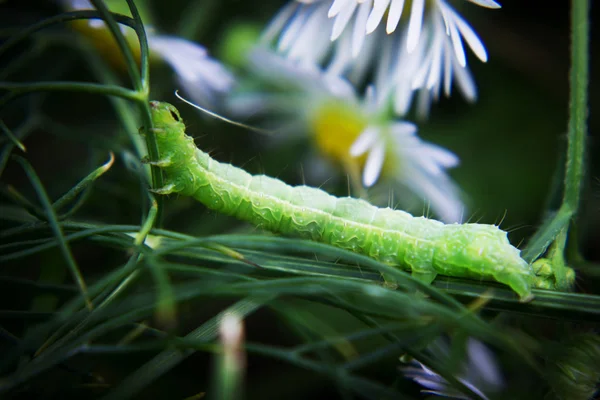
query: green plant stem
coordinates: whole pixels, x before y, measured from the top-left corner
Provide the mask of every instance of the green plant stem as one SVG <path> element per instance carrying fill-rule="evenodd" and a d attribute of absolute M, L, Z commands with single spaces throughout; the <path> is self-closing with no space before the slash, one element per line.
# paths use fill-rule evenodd
<path fill-rule="evenodd" d="M 133 18 L 135 22 L 134 29 L 138 37 L 140 48 L 140 52 L 141 58 L 140 62 L 141 66 L 141 88 L 144 93 L 149 93 L 150 84 L 149 75 L 150 68 L 149 67 L 149 47 L 146 33 L 141 16 L 133 0 L 127 0 L 127 3 Z"/>
<path fill-rule="evenodd" d="M 125 60 L 125 63 L 134 88 L 139 92 L 145 94 L 147 99 L 147 93 L 144 93 L 139 72 L 138 67 L 130 47 L 121 31 L 117 22 L 102 0 L 91 0 L 91 2 L 97 10 L 108 27 L 118 46 Z"/>
<path fill-rule="evenodd" d="M 589 0 L 572 0 L 571 21 L 572 28 L 570 86 L 570 96 L 568 134 L 568 143 L 565 178 L 565 188 L 563 202 L 563 206 L 568 206 L 576 215 L 579 204 L 579 200 L 584 173 L 585 142 L 587 130 L 586 124 L 588 107 L 588 76 L 589 62 L 588 58 L 589 48 Z"/>
<path fill-rule="evenodd" d="M 587 129 L 588 95 L 589 43 L 589 0 L 572 0 L 571 17 L 571 56 L 568 143 L 565 168 L 564 193 L 561 206 L 554 216 L 547 220 L 533 236 L 523 254 L 524 259 L 529 262 L 533 261 L 545 252 L 550 244 L 555 241 L 560 232 L 570 224 L 578 211 L 580 199 L 580 194 L 585 172 L 585 149 Z M 564 243 L 559 251 L 564 252 Z"/>
<path fill-rule="evenodd" d="M 111 96 L 115 96 L 131 100 L 135 100 L 139 101 L 142 95 L 138 92 L 118 86 L 83 82 L 54 82 L 50 81 L 48 82 L 24 83 L 0 82 L 0 90 L 8 90 L 9 94 L 0 99 L 0 108 L 10 101 L 15 98 L 29 93 L 43 91 L 62 91 L 81 92 L 99 94 Z"/>
<path fill-rule="evenodd" d="M 149 107 L 150 80 L 149 57 L 149 49 L 147 37 L 141 17 L 133 0 L 126 0 L 134 20 L 134 28 L 138 37 L 140 47 L 141 59 L 141 90 L 144 95 L 144 99 L 138 101 L 144 128 L 148 154 L 150 161 L 157 161 L 159 157 L 157 145 L 153 129 L 153 123 L 151 113 Z M 162 170 L 155 165 L 151 165 L 152 184 L 153 188 L 162 188 L 164 184 Z M 160 195 L 156 200 L 157 211 L 155 216 L 156 226 L 161 227 L 163 198 Z"/>

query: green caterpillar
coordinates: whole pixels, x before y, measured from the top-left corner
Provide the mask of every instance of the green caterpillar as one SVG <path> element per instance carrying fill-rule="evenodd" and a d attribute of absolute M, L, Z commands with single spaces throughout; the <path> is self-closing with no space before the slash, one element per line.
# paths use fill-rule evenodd
<path fill-rule="evenodd" d="M 415 217 L 403 211 L 376 207 L 363 200 L 348 197 L 337 198 L 315 188 L 304 186 L 291 187 L 279 180 L 263 175 L 252 176 L 243 170 L 229 164 L 219 163 L 196 147 L 192 138 L 185 134 L 185 126 L 176 107 L 162 102 L 150 102 L 160 160 L 153 163 L 164 170 L 168 185 L 155 191 L 160 194 L 178 193 L 193 197 L 211 209 L 247 221 L 271 231 L 322 242 L 367 255 L 383 262 L 411 270 L 414 277 L 429 283 L 439 274 L 473 279 L 497 281 L 507 285 L 524 301 L 532 299 L 531 287 L 562 290 L 570 288 L 576 276 L 571 268 L 564 278 L 559 278 L 544 264 L 530 265 L 520 257 L 520 251 L 509 243 L 506 232 L 493 225 L 481 224 L 447 224 L 422 217 Z"/>

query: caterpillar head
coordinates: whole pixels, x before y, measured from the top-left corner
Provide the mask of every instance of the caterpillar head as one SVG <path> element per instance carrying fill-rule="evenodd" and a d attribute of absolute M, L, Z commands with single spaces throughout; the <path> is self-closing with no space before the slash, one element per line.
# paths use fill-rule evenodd
<path fill-rule="evenodd" d="M 165 174 L 167 184 L 162 188 L 155 189 L 155 192 L 165 194 L 176 192 L 184 194 L 193 193 L 194 187 L 193 183 L 195 178 L 190 166 L 194 165 L 196 149 L 193 139 L 185 134 L 185 126 L 176 108 L 172 105 L 164 102 L 152 101 L 150 105 L 153 127 L 153 131 L 158 150 L 158 159 L 147 162 L 163 170 Z"/>
<path fill-rule="evenodd" d="M 150 105 L 152 119 L 155 131 L 158 133 L 165 132 L 171 135 L 183 135 L 185 131 L 185 126 L 181 118 L 178 110 L 172 105 L 166 102 L 152 101 L 151 100 Z"/>
<path fill-rule="evenodd" d="M 176 167 L 184 165 L 193 158 L 196 148 L 192 138 L 185 134 L 185 125 L 182 120 L 178 111 L 173 105 L 165 102 L 151 101 L 150 106 L 153 125 L 153 130 L 158 149 L 159 159 L 152 163 L 162 168 L 170 168 L 174 170 L 166 173 L 177 171 Z"/>

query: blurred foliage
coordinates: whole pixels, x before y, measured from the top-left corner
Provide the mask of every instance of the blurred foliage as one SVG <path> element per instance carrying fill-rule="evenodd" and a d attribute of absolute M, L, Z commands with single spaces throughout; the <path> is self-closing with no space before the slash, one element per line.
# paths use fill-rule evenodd
<path fill-rule="evenodd" d="M 188 198 L 170 197 L 161 206 L 161 223 L 151 227 L 154 203 L 149 199 L 147 170 L 140 162 L 144 147 L 138 128 L 144 124 L 144 108 L 131 101 L 82 92 L 41 91 L 0 102 L 2 129 L 0 157 L 0 393 L 3 398 L 217 398 L 212 389 L 228 377 L 213 361 L 222 352 L 217 328 L 226 311 L 244 318 L 246 363 L 243 392 L 245 398 L 420 398 L 420 387 L 400 376 L 401 358 L 416 358 L 473 398 L 479 398 L 454 376 L 458 363 L 467 357 L 463 339 L 471 336 L 487 344 L 497 357 L 507 386 L 493 398 L 544 398 L 583 399 L 590 396 L 600 374 L 598 357 L 600 238 L 600 164 L 597 160 L 600 94 L 598 79 L 591 79 L 588 152 L 590 169 L 576 228 L 571 237 L 570 260 L 578 272 L 577 293 L 536 292 L 535 301 L 521 305 L 511 291 L 499 285 L 440 277 L 427 287 L 406 274 L 359 255 L 315 243 L 275 237 L 205 209 Z M 471 62 L 481 98 L 470 106 L 457 95 L 434 106 L 430 120 L 419 125 L 422 137 L 458 153 L 462 165 L 451 173 L 468 196 L 474 220 L 488 223 L 501 222 L 514 244 L 529 239 L 553 202 L 562 172 L 568 104 L 568 1 L 548 8 L 542 1 L 504 0 L 502 9 L 492 12 L 462 3 L 460 9 L 485 41 L 491 56 L 487 66 Z M 102 57 L 87 39 L 62 22 L 32 34 L 0 55 L 0 84 L 50 81 L 91 82 L 137 89 L 126 68 L 115 68 L 110 56 Z M 135 1 L 159 31 L 194 39 L 229 63 L 241 64 L 240 54 L 284 2 L 280 1 L 203 0 Z M 307 141 L 272 143 L 264 136 L 211 118 L 179 105 L 189 133 L 216 158 L 298 185 L 309 146 Z M 5 43 L 26 27 L 63 12 L 56 1 L 0 1 L 0 32 Z M 175 103 L 173 72 L 152 59 L 150 98 Z M 427 346 L 440 336 L 451 338 L 453 357 L 447 360 L 427 351 Z M 395 291 L 380 285 L 380 271 L 396 275 L 400 286 Z M 341 179 L 323 185 L 331 193 L 346 195 L 347 184 Z M 591 54 L 598 54 L 598 27 L 594 27 Z M 594 78 L 599 60 L 592 56 L 591 73 Z"/>

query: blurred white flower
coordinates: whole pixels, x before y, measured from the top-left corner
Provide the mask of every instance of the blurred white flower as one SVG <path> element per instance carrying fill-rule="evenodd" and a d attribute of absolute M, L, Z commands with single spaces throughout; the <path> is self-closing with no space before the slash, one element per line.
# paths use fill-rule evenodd
<path fill-rule="evenodd" d="M 178 37 L 152 34 L 148 36 L 148 45 L 151 52 L 159 56 L 172 67 L 176 73 L 179 84 L 195 103 L 205 106 L 215 105 L 219 101 L 220 97 L 229 91 L 235 82 L 233 76 L 222 64 L 208 56 L 205 48 L 193 42 Z"/>
<path fill-rule="evenodd" d="M 427 113 L 431 99 L 438 99 L 443 84 L 445 96 L 449 96 L 453 78 L 467 100 L 472 101 L 476 99 L 476 88 L 467 66 L 463 40 L 481 61 L 487 62 L 487 54 L 484 45 L 470 26 L 445 0 L 413 0 L 409 2 L 402 0 L 296 0 L 288 3 L 274 19 L 266 30 L 263 39 L 265 43 L 276 42 L 277 51 L 304 65 L 310 64 L 322 66 L 331 72 L 345 75 L 356 84 L 363 82 L 369 70 L 375 69 L 374 82 L 380 97 L 387 98 L 392 96 L 397 114 L 403 115 L 408 112 L 415 91 L 421 91 L 420 112 L 423 116 Z M 487 8 L 500 8 L 499 4 L 492 0 L 469 0 L 474 3 Z"/>
<path fill-rule="evenodd" d="M 431 210 L 444 222 L 460 222 L 464 213 L 464 206 L 460 198 L 459 190 L 446 173 L 446 169 L 458 165 L 458 157 L 446 149 L 423 141 L 417 135 L 417 128 L 414 124 L 391 117 L 385 103 L 380 102 L 373 88 L 369 88 L 363 101 L 358 97 L 353 87 L 348 81 L 333 73 L 321 70 L 314 66 L 297 63 L 262 49 L 257 49 L 250 55 L 251 70 L 266 83 L 270 83 L 271 90 L 247 91 L 234 94 L 230 99 L 229 107 L 236 116 L 248 117 L 259 114 L 270 117 L 277 116 L 281 125 L 289 128 L 285 136 L 289 138 L 289 129 L 304 134 L 309 133 L 316 147 L 323 156 L 348 170 L 354 168 L 360 172 L 363 186 L 369 188 L 382 178 L 397 185 L 405 186 L 422 200 L 431 205 Z"/>
<path fill-rule="evenodd" d="M 469 338 L 466 344 L 466 355 L 465 360 L 460 366 L 459 372 L 455 374 L 455 378 L 481 398 L 487 400 L 488 398 L 485 393 L 497 393 L 503 388 L 503 381 L 498 364 L 491 350 L 486 347 L 482 342 Z M 449 398 L 468 400 L 472 398 L 454 387 L 445 379 L 419 361 L 413 360 L 410 366 L 401 369 L 404 376 L 414 381 L 425 388 L 421 392 Z M 432 356 L 444 363 L 449 362 L 450 351 L 448 342 L 440 339 L 427 349 Z"/>
<path fill-rule="evenodd" d="M 222 64 L 210 57 L 204 47 L 196 43 L 179 37 L 159 34 L 149 25 L 145 25 L 150 55 L 155 58 L 160 58 L 172 67 L 176 74 L 179 85 L 195 103 L 210 107 L 216 106 L 223 95 L 231 89 L 234 83 L 234 77 Z M 77 28 L 108 54 L 119 51 L 115 45 L 108 49 L 109 44 L 114 43 L 103 20 L 91 19 L 84 21 L 78 21 Z M 89 0 L 59 0 L 67 10 L 95 9 Z M 122 32 L 133 50 L 139 53 L 136 36 L 133 30 L 123 25 L 119 25 Z M 115 11 L 111 2 L 111 11 L 128 12 L 125 2 L 119 2 Z"/>

